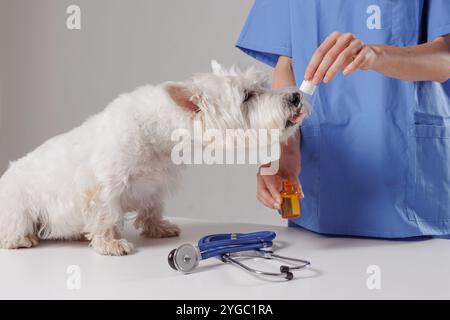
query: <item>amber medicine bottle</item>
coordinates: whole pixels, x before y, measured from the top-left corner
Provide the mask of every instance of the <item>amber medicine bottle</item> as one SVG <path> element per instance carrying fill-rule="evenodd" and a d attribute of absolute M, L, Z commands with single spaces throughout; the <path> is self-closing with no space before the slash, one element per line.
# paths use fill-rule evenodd
<path fill-rule="evenodd" d="M 283 188 L 280 194 L 282 198 L 282 202 L 280 211 L 282 218 L 286 219 L 290 219 L 299 218 L 301 214 L 301 209 L 300 202 L 301 194 L 299 184 L 295 182 L 283 181 Z"/>

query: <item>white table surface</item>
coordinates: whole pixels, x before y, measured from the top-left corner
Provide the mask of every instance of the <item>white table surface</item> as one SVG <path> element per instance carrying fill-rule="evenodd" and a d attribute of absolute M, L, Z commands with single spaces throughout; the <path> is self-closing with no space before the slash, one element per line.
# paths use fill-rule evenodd
<path fill-rule="evenodd" d="M 0 299 L 149 299 L 344 299 L 348 298 L 363 299 L 388 299 L 399 298 L 450 299 L 450 240 L 436 239 L 417 241 L 391 241 L 351 238 L 325 237 L 296 228 L 264 226 L 253 224 L 219 223 L 182 219 L 171 219 L 181 226 L 182 234 L 179 238 L 161 239 L 142 239 L 131 226 L 126 227 L 125 236 L 135 244 L 137 250 L 133 255 L 118 257 L 99 256 L 87 246 L 87 242 L 42 241 L 37 248 L 14 250 L 0 250 Z M 278 254 L 308 259 L 312 262 L 312 268 L 298 273 L 293 281 L 263 281 L 231 265 L 225 265 L 215 258 L 203 261 L 197 272 L 189 275 L 183 275 L 169 268 L 167 261 L 169 251 L 183 243 L 194 243 L 205 234 L 236 232 L 251 232 L 260 230 L 274 230 L 277 234 Z M 366 283 L 368 276 L 367 267 L 371 265 L 377 265 L 381 272 L 381 290 L 368 290 Z M 66 272 L 69 265 L 79 266 L 81 274 L 79 290 L 68 289 L 67 282 L 69 276 Z M 275 267 L 264 262 L 265 267 Z"/>

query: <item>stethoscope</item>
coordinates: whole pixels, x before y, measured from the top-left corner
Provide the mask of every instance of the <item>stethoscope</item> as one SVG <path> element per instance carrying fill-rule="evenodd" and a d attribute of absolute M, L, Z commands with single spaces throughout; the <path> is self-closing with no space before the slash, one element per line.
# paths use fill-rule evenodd
<path fill-rule="evenodd" d="M 277 255 L 272 251 L 273 241 L 277 233 L 270 231 L 261 231 L 252 233 L 234 233 L 209 235 L 200 239 L 197 246 L 190 244 L 184 244 L 170 252 L 168 258 L 169 265 L 174 269 L 186 274 L 192 272 L 199 264 L 200 260 L 204 260 L 213 257 L 219 257 L 225 263 L 230 263 L 243 269 L 248 272 L 261 276 L 284 278 L 287 280 L 293 279 L 293 271 L 304 269 L 310 266 L 310 262 L 305 260 Z M 280 272 L 268 272 L 249 267 L 237 259 L 244 258 L 259 258 L 276 260 L 282 262 L 286 262 L 291 265 L 280 265 Z M 293 262 L 298 264 L 293 266 Z"/>

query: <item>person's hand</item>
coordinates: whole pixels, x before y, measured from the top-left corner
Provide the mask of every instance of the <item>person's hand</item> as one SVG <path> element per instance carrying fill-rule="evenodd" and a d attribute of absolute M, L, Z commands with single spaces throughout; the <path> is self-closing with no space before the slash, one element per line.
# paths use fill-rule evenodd
<path fill-rule="evenodd" d="M 288 140 L 286 144 L 281 145 L 281 153 L 279 161 L 277 174 L 273 175 L 265 175 L 261 174 L 261 167 L 269 167 L 273 168 L 276 166 L 269 163 L 260 167 L 257 174 L 257 199 L 265 206 L 272 209 L 280 209 L 282 200 L 280 194 L 282 187 L 283 180 L 298 182 L 298 178 L 300 171 L 300 135 L 298 130 L 297 133 Z M 292 63 L 292 59 L 284 56 L 280 56 L 277 62 L 274 73 L 272 87 L 277 90 L 288 87 L 295 86 L 295 80 Z"/>
<path fill-rule="evenodd" d="M 343 75 L 348 75 L 359 69 L 364 70 L 368 70 L 373 69 L 377 60 L 379 53 L 375 46 L 367 45 L 350 33 L 344 33 L 334 32 L 320 45 L 313 55 L 305 71 L 305 80 L 309 80 L 318 86 L 322 81 L 325 83 L 332 81 L 339 71 L 343 71 Z"/>
<path fill-rule="evenodd" d="M 257 175 L 257 199 L 264 205 L 269 208 L 277 210 L 281 209 L 281 204 L 282 200 L 280 194 L 282 190 L 282 184 L 284 180 L 290 180 L 288 181 L 298 182 L 298 176 L 300 172 L 300 152 L 284 152 L 281 156 L 279 164 L 279 170 L 277 174 L 273 175 L 262 175 L 259 169 Z M 261 167 L 268 167 L 271 164 L 266 164 Z M 303 198 L 303 194 L 300 187 L 300 191 Z"/>

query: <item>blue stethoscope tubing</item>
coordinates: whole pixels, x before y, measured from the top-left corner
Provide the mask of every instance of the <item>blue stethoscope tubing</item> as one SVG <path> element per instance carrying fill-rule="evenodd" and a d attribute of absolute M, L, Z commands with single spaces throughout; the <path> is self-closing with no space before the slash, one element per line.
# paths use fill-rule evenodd
<path fill-rule="evenodd" d="M 168 260 L 169 265 L 174 269 L 186 274 L 192 272 L 198 265 L 200 261 L 214 257 L 220 258 L 225 263 L 230 263 L 258 276 L 275 277 L 282 277 L 288 280 L 293 278 L 292 270 L 301 270 L 310 266 L 310 261 L 278 255 L 272 251 L 273 241 L 276 237 L 276 233 L 271 231 L 260 231 L 251 233 L 237 233 L 215 234 L 206 236 L 201 238 L 196 246 L 191 244 L 184 244 L 173 250 L 169 253 Z M 237 259 L 239 258 L 259 258 L 277 260 L 283 262 L 288 262 L 291 266 L 283 265 L 280 266 L 280 272 L 275 273 L 252 268 Z"/>
<path fill-rule="evenodd" d="M 246 251 L 257 250 L 272 247 L 273 243 L 272 240 L 276 237 L 276 233 L 271 231 L 259 231 L 261 232 L 245 233 L 239 233 L 215 234 L 202 237 L 198 242 L 198 247 L 200 251 L 202 259 L 203 260 L 213 257 L 220 256 L 224 254 Z"/>

